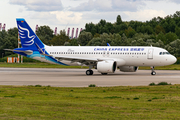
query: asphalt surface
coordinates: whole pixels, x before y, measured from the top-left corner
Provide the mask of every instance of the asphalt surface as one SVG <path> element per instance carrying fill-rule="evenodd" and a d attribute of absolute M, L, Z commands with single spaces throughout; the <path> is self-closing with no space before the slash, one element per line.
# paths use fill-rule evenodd
<path fill-rule="evenodd" d="M 151 75 L 151 70 L 140 70 L 136 72 L 121 72 L 117 70 L 114 74 L 102 75 L 95 70 L 93 70 L 95 74 L 91 76 L 87 76 L 85 73 L 86 69 L 59 69 L 39 68 L 0 68 L 0 85 L 41 85 L 46 86 L 51 85 L 49 86 L 64 87 L 88 87 L 88 85 L 93 84 L 103 87 L 108 86 L 147 86 L 151 83 L 167 82 L 173 84 L 180 84 L 180 71 L 174 70 L 156 70 L 157 75 L 153 76 Z"/>

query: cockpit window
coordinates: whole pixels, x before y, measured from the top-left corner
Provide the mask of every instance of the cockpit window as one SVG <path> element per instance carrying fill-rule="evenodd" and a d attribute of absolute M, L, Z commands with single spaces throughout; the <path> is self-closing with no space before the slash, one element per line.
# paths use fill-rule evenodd
<path fill-rule="evenodd" d="M 168 52 L 160 52 L 159 55 L 170 55 L 170 53 Z"/>

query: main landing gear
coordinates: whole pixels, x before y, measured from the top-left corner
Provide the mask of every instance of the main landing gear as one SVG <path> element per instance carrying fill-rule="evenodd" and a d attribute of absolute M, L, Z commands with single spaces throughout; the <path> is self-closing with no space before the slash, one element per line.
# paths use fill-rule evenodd
<path fill-rule="evenodd" d="M 86 75 L 93 75 L 93 71 L 91 70 L 87 70 L 86 73 Z"/>
<path fill-rule="evenodd" d="M 156 72 L 154 70 L 154 66 L 152 66 L 151 69 L 152 70 L 151 75 L 156 75 Z"/>
<path fill-rule="evenodd" d="M 90 70 L 94 67 L 90 65 L 89 68 L 90 69 L 86 71 L 86 75 L 93 75 L 93 70 Z"/>

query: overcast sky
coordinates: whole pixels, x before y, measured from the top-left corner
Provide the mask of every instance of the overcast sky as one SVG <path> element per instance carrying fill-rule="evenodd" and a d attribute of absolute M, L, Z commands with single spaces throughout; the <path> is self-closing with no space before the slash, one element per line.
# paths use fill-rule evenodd
<path fill-rule="evenodd" d="M 122 21 L 132 21 L 130 20 L 144 21 L 149 20 L 156 16 L 164 17 L 168 15 L 173 14 L 177 11 L 180 11 L 180 0 L 0 0 L 0 23 L 6 23 L 6 29 L 16 27 L 16 18 L 24 18 L 32 28 L 34 31 L 37 24 L 40 26 L 47 25 L 51 27 L 54 31 L 54 27 L 58 27 L 58 32 L 63 29 L 68 29 L 68 27 L 73 28 L 84 28 L 85 24 L 90 22 L 97 23 L 102 19 L 105 19 L 106 21 L 114 23 L 116 20 L 117 15 L 121 15 Z"/>

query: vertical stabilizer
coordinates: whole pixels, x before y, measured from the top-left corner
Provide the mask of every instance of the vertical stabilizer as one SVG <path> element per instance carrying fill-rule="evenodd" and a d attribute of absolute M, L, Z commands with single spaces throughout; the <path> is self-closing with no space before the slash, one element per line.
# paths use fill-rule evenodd
<path fill-rule="evenodd" d="M 17 24 L 20 38 L 21 40 L 21 44 L 23 48 L 24 48 L 28 47 L 37 48 L 35 44 L 35 43 L 42 48 L 44 47 L 44 45 L 34 32 L 29 26 L 25 20 L 26 19 L 20 18 L 15 19 L 17 20 Z"/>

